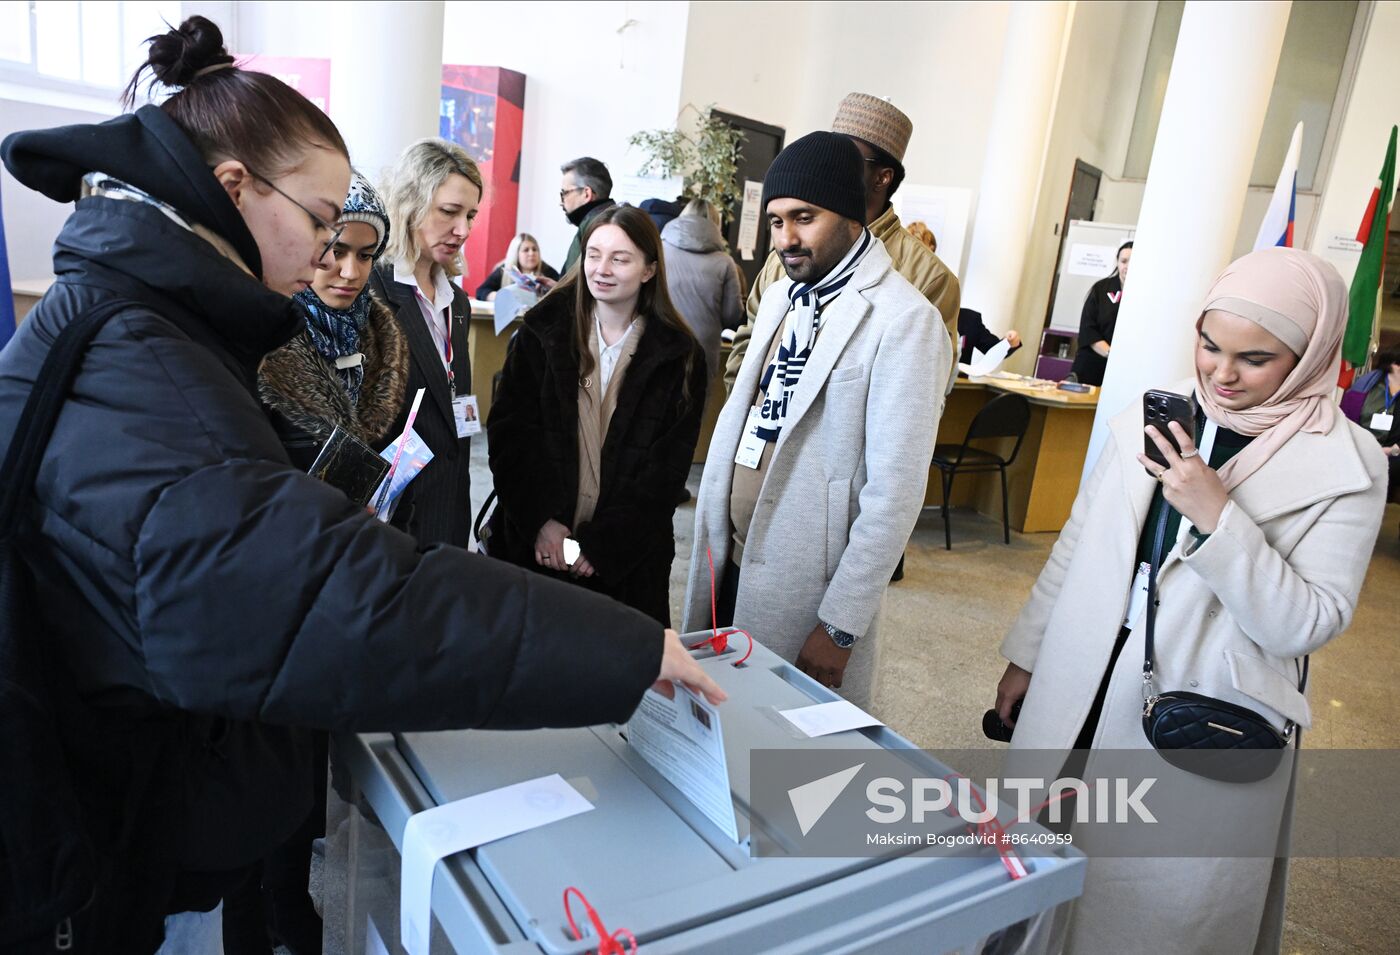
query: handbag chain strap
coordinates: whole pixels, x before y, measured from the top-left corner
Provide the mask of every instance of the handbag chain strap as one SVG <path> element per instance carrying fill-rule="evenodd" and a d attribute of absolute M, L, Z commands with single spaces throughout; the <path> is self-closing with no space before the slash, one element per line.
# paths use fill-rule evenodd
<path fill-rule="evenodd" d="M 1148 714 L 1160 697 L 1154 686 L 1154 664 L 1155 618 L 1157 602 L 1157 580 L 1165 546 L 1166 530 L 1172 506 L 1163 497 L 1155 529 L 1149 572 L 1145 618 L 1143 685 L 1144 715 Z M 1304 693 L 1307 683 L 1311 656 L 1305 654 L 1298 689 L 1300 693 Z M 1286 739 L 1291 737 L 1295 727 L 1293 720 L 1288 720 L 1282 735 Z"/>

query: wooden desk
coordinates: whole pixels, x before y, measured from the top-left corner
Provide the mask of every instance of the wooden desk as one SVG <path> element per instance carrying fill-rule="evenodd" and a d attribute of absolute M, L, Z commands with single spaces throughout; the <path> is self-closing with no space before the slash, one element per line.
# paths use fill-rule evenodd
<path fill-rule="evenodd" d="M 55 280 L 52 276 L 39 279 L 23 280 L 12 280 L 11 286 L 17 326 L 48 290 Z"/>
<path fill-rule="evenodd" d="M 719 415 L 726 401 L 727 395 L 724 380 L 724 370 L 732 349 L 731 343 L 722 341 L 716 374 L 709 383 L 707 391 L 706 405 L 702 418 L 700 431 L 693 457 L 693 463 L 704 463 L 717 421 Z"/>
<path fill-rule="evenodd" d="M 473 392 L 477 397 L 481 422 L 488 422 L 492 399 L 492 388 L 495 375 L 503 368 L 506 352 L 511 336 L 520 326 L 520 319 L 515 320 L 497 336 L 494 327 L 494 309 L 491 303 L 472 300 L 468 346 Z"/>
<path fill-rule="evenodd" d="M 1031 404 L 1031 418 L 1024 442 L 1007 474 L 1009 511 L 1012 526 L 1022 532 L 1059 531 L 1067 521 L 1078 487 L 1098 399 L 1098 388 L 1087 394 L 1063 392 L 1024 380 L 987 378 L 971 380 L 959 379 L 947 401 L 937 437 L 938 444 L 961 444 L 976 413 L 999 393 L 1023 394 Z M 1000 521 L 1001 513 L 1000 478 L 994 473 L 959 475 L 952 488 L 951 503 L 955 506 L 969 506 Z M 931 466 L 925 505 L 938 507 L 943 499 L 940 472 Z M 1014 439 L 981 441 L 978 445 L 1004 455 L 1011 453 Z"/>

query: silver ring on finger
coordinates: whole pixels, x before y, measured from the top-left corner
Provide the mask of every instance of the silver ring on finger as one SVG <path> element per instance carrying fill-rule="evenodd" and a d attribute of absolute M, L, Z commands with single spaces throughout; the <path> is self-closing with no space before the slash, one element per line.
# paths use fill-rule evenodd
<path fill-rule="evenodd" d="M 1199 456 L 1199 449 L 1193 449 L 1189 451 L 1181 452 L 1180 456 L 1183 460 L 1193 458 Z"/>

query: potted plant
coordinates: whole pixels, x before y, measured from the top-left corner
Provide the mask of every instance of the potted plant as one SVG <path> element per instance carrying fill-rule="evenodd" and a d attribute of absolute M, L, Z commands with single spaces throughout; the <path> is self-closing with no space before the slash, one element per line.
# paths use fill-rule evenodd
<path fill-rule="evenodd" d="M 641 150 L 646 158 L 638 174 L 666 177 L 682 176 L 685 194 L 707 200 L 719 210 L 726 221 L 730 218 L 731 207 L 743 197 L 736 177 L 746 134 L 714 116 L 712 105 L 702 110 L 688 103 L 681 111 L 674 128 L 641 131 L 629 137 L 628 144 Z"/>

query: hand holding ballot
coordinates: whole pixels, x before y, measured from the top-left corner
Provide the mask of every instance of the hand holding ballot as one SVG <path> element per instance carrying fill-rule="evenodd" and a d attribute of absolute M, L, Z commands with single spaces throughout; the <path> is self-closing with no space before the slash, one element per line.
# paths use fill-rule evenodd
<path fill-rule="evenodd" d="M 670 699 L 674 698 L 673 682 L 678 682 L 695 693 L 703 695 L 711 704 L 717 705 L 727 700 L 727 694 L 701 669 L 681 642 L 676 630 L 666 629 L 660 675 L 653 689 Z"/>

